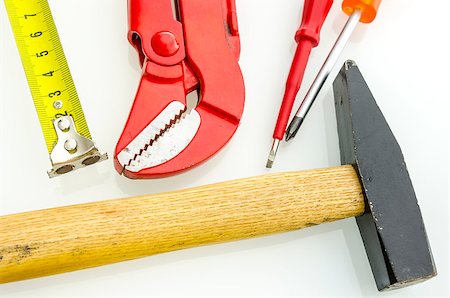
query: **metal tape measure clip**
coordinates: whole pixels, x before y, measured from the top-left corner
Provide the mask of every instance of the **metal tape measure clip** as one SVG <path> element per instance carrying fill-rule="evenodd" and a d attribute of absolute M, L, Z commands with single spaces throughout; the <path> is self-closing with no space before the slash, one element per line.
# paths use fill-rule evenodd
<path fill-rule="evenodd" d="M 107 159 L 107 154 L 101 154 L 92 140 L 88 127 L 59 38 L 47 0 L 6 0 L 4 1 L 22 62 L 38 116 L 52 164 L 52 168 L 48 173 L 50 178 L 70 172 L 75 170 Z"/>
<path fill-rule="evenodd" d="M 93 141 L 79 134 L 76 130 L 72 116 L 62 116 L 53 122 L 55 130 L 58 136 L 58 141 L 51 152 L 50 157 L 53 167 L 48 173 L 50 178 L 70 172 L 83 167 L 88 166 L 107 159 L 108 158 L 107 154 L 100 154 Z"/>

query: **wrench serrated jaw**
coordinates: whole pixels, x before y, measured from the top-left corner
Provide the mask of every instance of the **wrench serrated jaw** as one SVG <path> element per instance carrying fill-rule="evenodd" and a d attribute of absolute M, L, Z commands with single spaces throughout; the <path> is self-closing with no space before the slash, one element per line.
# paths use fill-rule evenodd
<path fill-rule="evenodd" d="M 195 110 L 191 110 L 190 113 L 180 118 L 179 122 L 169 129 L 150 146 L 134 159 L 130 163 L 125 169 L 131 172 L 138 172 L 143 169 L 157 166 L 170 160 L 179 154 L 187 147 L 194 137 L 200 125 L 200 115 Z"/>
<path fill-rule="evenodd" d="M 174 101 L 167 106 L 145 129 L 117 155 L 117 159 L 122 167 L 122 172 L 126 171 L 131 172 L 138 172 L 143 169 L 153 167 L 169 161 L 185 149 L 193 139 L 201 123 L 200 116 L 196 110 L 186 111 L 186 106 L 182 103 L 178 101 Z"/>

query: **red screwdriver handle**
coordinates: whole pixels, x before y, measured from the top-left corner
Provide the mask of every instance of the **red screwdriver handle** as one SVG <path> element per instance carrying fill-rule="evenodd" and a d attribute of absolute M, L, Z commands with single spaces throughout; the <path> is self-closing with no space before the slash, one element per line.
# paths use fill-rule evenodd
<path fill-rule="evenodd" d="M 295 35 L 295 40 L 299 43 L 301 39 L 306 38 L 310 39 L 312 42 L 312 46 L 315 47 L 319 44 L 321 28 L 325 20 L 332 5 L 333 0 L 306 0 L 304 3 L 303 15 L 301 24 Z"/>
<path fill-rule="evenodd" d="M 321 28 L 332 5 L 333 1 L 331 0 L 305 0 L 304 5 L 302 21 L 300 26 L 295 35 L 295 39 L 298 44 L 297 47 L 286 84 L 285 92 L 274 131 L 273 138 L 278 140 L 282 140 L 288 122 L 295 99 L 300 87 L 311 50 L 311 49 L 319 44 Z"/>

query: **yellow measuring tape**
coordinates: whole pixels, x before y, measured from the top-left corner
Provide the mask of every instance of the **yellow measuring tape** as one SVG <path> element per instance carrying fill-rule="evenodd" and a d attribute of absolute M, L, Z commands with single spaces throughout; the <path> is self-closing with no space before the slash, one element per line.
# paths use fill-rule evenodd
<path fill-rule="evenodd" d="M 69 172 L 81 167 L 86 166 L 107 158 L 106 154 L 100 154 L 92 140 L 84 114 L 77 94 L 49 6 L 47 0 L 4 0 L 6 8 L 34 102 L 49 154 L 54 168 L 49 173 L 50 177 Z"/>

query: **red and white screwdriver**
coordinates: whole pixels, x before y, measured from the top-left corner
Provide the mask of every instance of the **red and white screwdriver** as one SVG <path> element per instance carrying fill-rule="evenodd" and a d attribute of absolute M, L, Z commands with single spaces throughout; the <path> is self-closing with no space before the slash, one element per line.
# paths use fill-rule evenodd
<path fill-rule="evenodd" d="M 348 20 L 335 43 L 328 56 L 303 100 L 297 112 L 286 131 L 286 142 L 295 137 L 302 123 L 328 76 L 335 65 L 338 59 L 350 37 L 359 22 L 366 23 L 370 23 L 375 19 L 381 0 L 344 0 L 342 4 L 342 10 L 349 16 Z M 275 158 L 279 142 L 275 142 L 275 134 L 274 136 L 274 143 L 271 150 L 267 164 L 267 167 L 271 167 Z"/>
<path fill-rule="evenodd" d="M 333 0 L 305 0 L 304 4 L 302 20 L 301 24 L 295 35 L 295 39 L 297 43 L 297 47 L 286 83 L 285 91 L 273 135 L 273 144 L 266 167 L 271 168 L 280 142 L 283 138 L 288 123 L 295 99 L 300 87 L 311 50 L 319 44 L 321 28 L 332 5 Z"/>

